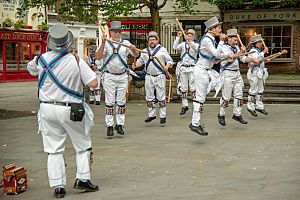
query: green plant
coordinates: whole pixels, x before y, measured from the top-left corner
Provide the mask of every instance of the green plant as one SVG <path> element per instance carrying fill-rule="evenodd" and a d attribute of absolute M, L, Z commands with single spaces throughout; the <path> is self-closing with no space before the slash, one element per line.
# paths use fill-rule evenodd
<path fill-rule="evenodd" d="M 42 22 L 39 26 L 38 24 L 38 28 L 41 30 L 44 30 L 45 31 L 49 29 L 49 26 L 44 22 Z"/>
<path fill-rule="evenodd" d="M 14 24 L 13 20 L 10 18 L 6 18 L 3 23 L 4 26 L 7 27 L 12 27 Z"/>
<path fill-rule="evenodd" d="M 281 8 L 287 8 L 296 7 L 299 2 L 298 0 L 282 0 L 278 3 L 280 4 L 276 7 Z"/>
<path fill-rule="evenodd" d="M 23 19 L 20 19 L 16 21 L 14 25 L 15 28 L 23 28 L 27 25 L 26 24 Z"/>
<path fill-rule="evenodd" d="M 257 8 L 261 9 L 264 8 L 268 8 L 270 4 L 270 1 L 268 0 L 252 0 L 252 4 L 253 8 Z"/>

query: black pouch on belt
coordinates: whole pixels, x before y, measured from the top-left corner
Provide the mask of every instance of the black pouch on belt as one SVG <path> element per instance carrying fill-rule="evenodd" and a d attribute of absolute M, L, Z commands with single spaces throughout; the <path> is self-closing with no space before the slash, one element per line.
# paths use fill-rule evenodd
<path fill-rule="evenodd" d="M 70 120 L 75 121 L 82 121 L 85 113 L 85 111 L 82 103 L 72 103 L 71 105 Z"/>

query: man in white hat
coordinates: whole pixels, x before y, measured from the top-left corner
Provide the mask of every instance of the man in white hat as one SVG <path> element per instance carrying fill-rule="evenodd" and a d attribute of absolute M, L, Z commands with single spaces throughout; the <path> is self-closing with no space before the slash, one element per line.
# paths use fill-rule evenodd
<path fill-rule="evenodd" d="M 38 86 L 38 96 L 41 103 L 38 115 L 39 131 L 42 135 L 44 151 L 48 153 L 48 162 L 47 167 L 50 186 L 55 188 L 54 195 L 57 198 L 63 198 L 66 193 L 65 187 L 66 183 L 66 179 L 65 164 L 63 155 L 65 148 L 64 143 L 67 136 L 69 136 L 76 152 L 76 166 L 77 170 L 74 188 L 91 192 L 99 190 L 98 185 L 93 185 L 90 181 L 90 157 L 92 153 L 90 133 L 90 129 L 93 125 L 93 112 L 83 100 L 83 84 L 93 87 L 97 86 L 96 75 L 84 61 L 69 52 L 73 41 L 73 35 L 64 24 L 56 24 L 50 28 L 47 43 L 48 48 L 52 50 L 38 56 L 35 56 L 33 60 L 29 62 L 27 68 L 31 75 L 35 76 L 39 75 Z"/>
<path fill-rule="evenodd" d="M 220 53 L 226 37 L 226 35 L 221 33 L 222 29 L 221 28 L 221 24 L 215 16 L 204 23 L 208 32 L 203 37 L 200 43 L 199 54 L 199 58 L 196 64 L 194 71 L 194 77 L 196 92 L 196 97 L 193 102 L 193 113 L 192 122 L 189 126 L 190 130 L 200 135 L 204 136 L 208 135 L 208 131 L 207 133 L 200 124 L 201 117 L 201 113 L 203 110 L 203 104 L 204 104 L 207 92 L 212 87 L 212 83 L 215 84 L 218 76 L 218 72 L 212 70 L 215 60 L 220 57 Z M 218 46 L 216 42 L 215 37 L 219 37 L 220 41 Z"/>
<path fill-rule="evenodd" d="M 189 109 L 188 105 L 187 94 L 189 90 L 192 94 L 193 98 L 195 95 L 195 86 L 193 76 L 193 72 L 195 64 L 196 64 L 198 51 L 199 47 L 199 44 L 194 42 L 195 38 L 195 32 L 193 29 L 189 29 L 186 34 L 185 37 L 185 42 L 179 43 L 180 38 L 183 32 L 179 31 L 173 45 L 173 49 L 181 51 L 181 53 L 180 62 L 177 64 L 176 71 L 178 82 L 182 83 L 180 88 L 179 88 L 182 98 L 182 108 L 180 114 L 180 115 L 184 115 Z"/>
<path fill-rule="evenodd" d="M 96 100 L 96 105 L 100 105 L 101 95 L 101 91 L 100 74 L 100 70 L 102 66 L 99 65 L 99 61 L 96 62 L 96 58 L 95 51 L 96 51 L 95 49 L 91 49 L 91 53 L 86 60 L 86 61 L 92 70 L 96 72 L 98 83 L 97 87 L 95 88 L 90 87 L 89 90 L 89 103 L 93 105 Z"/>
<path fill-rule="evenodd" d="M 157 33 L 153 31 L 150 31 L 147 37 L 148 43 L 148 47 L 144 49 L 149 53 L 142 53 L 140 57 L 137 61 L 132 67 L 134 69 L 145 65 L 144 69 L 146 73 L 145 82 L 146 99 L 148 108 L 148 118 L 144 121 L 147 123 L 151 122 L 152 120 L 156 119 L 156 106 L 157 102 L 159 103 L 160 113 L 160 124 L 166 124 L 166 74 L 164 70 L 168 70 L 173 64 L 173 61 L 166 49 L 159 44 L 159 37 Z M 156 59 L 157 59 L 161 62 L 159 63 Z M 163 66 L 159 65 L 162 64 Z"/>
<path fill-rule="evenodd" d="M 125 122 L 126 98 L 126 94 L 128 87 L 128 71 L 127 58 L 129 54 L 137 58 L 139 54 L 137 50 L 136 52 L 136 47 L 127 40 L 123 40 L 121 37 L 122 29 L 120 21 L 113 21 L 109 24 L 111 25 L 110 30 L 111 40 L 125 44 L 130 46 L 130 49 L 126 47 L 111 42 L 106 40 L 106 34 L 102 35 L 102 43 L 100 47 L 96 52 L 96 56 L 98 60 L 103 59 L 103 68 L 101 69 L 105 71 L 103 78 L 103 85 L 105 93 L 105 100 L 106 108 L 105 121 L 107 128 L 107 135 L 110 139 L 110 137 L 114 136 L 114 128 L 120 136 L 125 134 L 123 129 Z M 116 108 L 116 124 L 113 129 L 114 121 L 113 115 L 114 113 L 114 109 L 115 101 L 117 105 Z"/>
<path fill-rule="evenodd" d="M 251 115 L 257 117 L 257 115 L 256 111 L 257 111 L 265 115 L 269 113 L 265 111 L 263 101 L 264 83 L 268 76 L 267 68 L 265 68 L 265 62 L 263 61 L 265 53 L 269 52 L 267 47 L 262 50 L 263 45 L 262 40 L 263 40 L 260 34 L 257 35 L 252 36 L 251 41 L 252 47 L 250 51 L 255 51 L 255 53 L 249 55 L 250 58 L 254 58 L 260 60 L 260 64 L 250 62 L 248 66 L 249 67 L 247 75 L 247 78 L 249 82 L 250 86 L 248 93 L 248 97 L 247 108 Z M 256 102 L 256 107 L 255 105 Z"/>
<path fill-rule="evenodd" d="M 221 55 L 225 58 L 231 58 L 230 60 L 226 60 L 221 63 L 221 74 L 223 79 L 222 96 L 220 99 L 220 111 L 218 115 L 218 120 L 221 125 L 224 126 L 226 125 L 225 118 L 225 110 L 228 106 L 229 101 L 232 96 L 234 97 L 233 104 L 233 112 L 234 114 L 232 118 L 237 121 L 243 124 L 247 124 L 247 121 L 244 120 L 241 114 L 242 113 L 243 93 L 243 89 L 244 85 L 239 66 L 241 60 L 243 63 L 251 61 L 254 62 L 258 62 L 257 60 L 251 59 L 246 56 L 239 56 L 239 54 L 244 53 L 247 49 L 242 45 L 241 49 L 237 46 L 238 40 L 237 34 L 237 29 L 229 29 L 226 34 L 228 37 L 227 42 L 223 45 Z"/>

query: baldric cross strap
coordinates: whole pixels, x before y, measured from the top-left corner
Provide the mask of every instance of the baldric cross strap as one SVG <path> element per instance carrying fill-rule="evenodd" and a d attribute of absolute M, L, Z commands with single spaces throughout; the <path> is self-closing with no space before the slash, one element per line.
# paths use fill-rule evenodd
<path fill-rule="evenodd" d="M 216 60 L 215 56 L 210 56 L 203 54 L 200 50 L 201 45 L 204 38 L 206 38 L 210 39 L 214 46 L 216 47 L 217 44 L 215 40 L 210 37 L 206 35 L 204 35 L 201 40 L 200 43 L 199 48 L 199 52 L 200 56 L 204 58 L 206 60 L 210 61 L 214 61 Z"/>
<path fill-rule="evenodd" d="M 224 70 L 230 66 L 232 64 L 233 64 L 234 61 L 230 61 L 228 62 L 224 65 L 221 66 L 221 69 Z M 235 54 L 237 53 L 237 48 L 228 44 L 228 43 L 225 44 L 229 46 L 231 51 Z M 240 58 L 238 58 L 238 62 L 240 62 Z"/>
<path fill-rule="evenodd" d="M 148 46 L 147 50 L 149 58 L 145 66 L 145 71 L 147 72 L 148 67 L 150 64 L 151 63 L 161 72 L 166 76 L 166 74 L 160 66 L 154 59 L 155 55 L 158 53 L 161 48 L 161 46 L 158 46 L 151 55 L 150 49 Z"/>
<path fill-rule="evenodd" d="M 187 44 L 185 41 L 185 52 L 181 57 L 180 59 L 183 60 L 183 59 L 186 55 L 190 57 L 195 63 L 197 60 L 195 57 L 190 54 L 189 48 L 187 48 Z"/>
<path fill-rule="evenodd" d="M 52 69 L 68 54 L 70 53 L 68 52 L 61 52 L 52 60 L 48 63 L 47 62 L 43 56 L 44 55 L 40 55 L 37 60 L 38 64 L 43 67 L 43 70 L 38 80 L 38 90 L 40 90 L 46 78 L 49 76 L 49 77 L 57 86 L 60 89 L 67 94 L 75 98 L 79 99 L 83 99 L 83 94 L 73 90 L 65 86 L 61 83 L 53 72 Z M 77 61 L 77 57 L 75 55 L 75 58 L 78 65 L 79 63 L 79 57 Z"/>
<path fill-rule="evenodd" d="M 103 67 L 104 69 L 110 61 L 116 57 L 119 58 L 119 59 L 126 69 L 127 67 L 128 69 L 128 66 L 126 62 L 125 60 L 124 62 L 124 60 L 119 53 L 119 51 L 121 47 L 121 45 L 117 45 L 119 46 L 116 48 L 115 47 L 112 43 L 113 42 L 107 41 L 109 45 L 110 45 L 113 50 L 113 54 L 111 54 L 104 64 Z"/>

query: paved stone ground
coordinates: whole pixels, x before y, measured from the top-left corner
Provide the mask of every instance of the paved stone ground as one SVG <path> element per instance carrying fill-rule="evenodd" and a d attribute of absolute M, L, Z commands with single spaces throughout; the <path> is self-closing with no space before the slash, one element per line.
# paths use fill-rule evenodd
<path fill-rule="evenodd" d="M 205 105 L 203 121 L 209 133 L 209 137 L 202 137 L 189 131 L 188 126 L 191 119 L 190 111 L 184 117 L 179 116 L 180 104 L 169 104 L 167 122 L 166 126 L 161 126 L 157 120 L 147 125 L 143 122 L 146 116 L 146 107 L 144 102 L 128 103 L 126 123 L 126 136 L 122 138 L 106 139 L 106 129 L 104 125 L 104 104 L 91 106 L 95 114 L 95 125 L 92 130 L 92 137 L 95 161 L 93 165 L 92 182 L 100 185 L 100 191 L 93 193 L 82 193 L 72 188 L 75 177 L 75 156 L 72 145 L 67 140 L 65 156 L 67 163 L 67 195 L 65 199 L 140 200 L 167 200 L 179 199 L 196 200 L 200 199 L 215 200 L 300 200 L 300 144 L 299 123 L 300 105 L 266 105 L 266 109 L 270 114 L 266 116 L 260 115 L 256 118 L 250 116 L 245 109 L 243 116 L 249 123 L 245 126 L 231 119 L 232 103 L 226 112 L 227 127 L 221 127 L 217 122 L 218 105 Z M 0 192 L 0 199 L 53 199 L 53 190 L 48 187 L 46 163 L 47 155 L 43 152 L 41 138 L 37 133 L 37 120 L 35 116 L 0 119 L 0 165 L 13 162 L 28 169 L 29 189 L 22 194 L 5 196 L 1 187 Z M 17 111 L 37 112 L 36 82 L 0 83 L 0 108 Z"/>

